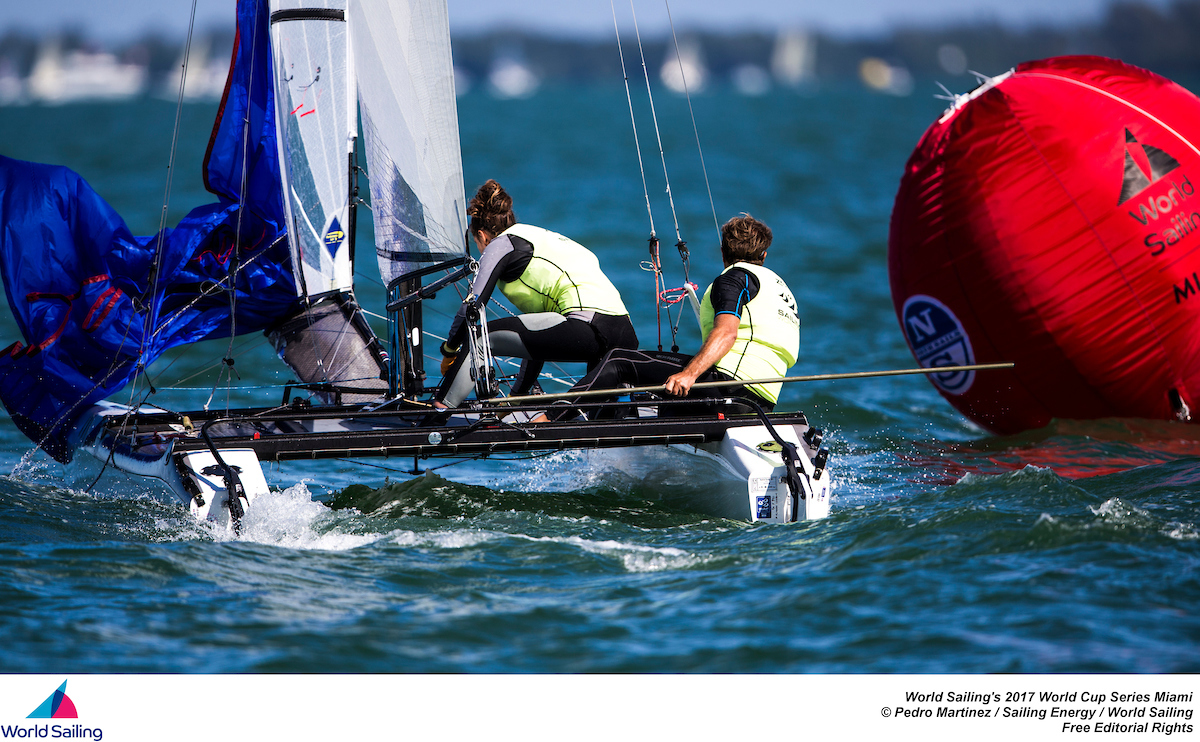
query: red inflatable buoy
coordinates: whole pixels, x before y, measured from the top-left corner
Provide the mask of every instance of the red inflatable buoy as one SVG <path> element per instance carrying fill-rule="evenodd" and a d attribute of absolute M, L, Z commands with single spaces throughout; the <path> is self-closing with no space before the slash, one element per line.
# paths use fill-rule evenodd
<path fill-rule="evenodd" d="M 1023 64 L 959 99 L 924 135 L 906 166 L 892 216 L 889 243 L 889 272 L 893 302 L 910 347 L 921 366 L 1014 361 L 1014 370 L 934 375 L 931 380 L 956 409 L 992 432 L 1009 433 L 1044 426 L 1053 418 L 1087 419 L 1113 416 L 1187 420 L 1200 395 L 1200 148 L 1200 99 L 1180 86 L 1148 71 L 1100 57 L 1064 57 Z"/>

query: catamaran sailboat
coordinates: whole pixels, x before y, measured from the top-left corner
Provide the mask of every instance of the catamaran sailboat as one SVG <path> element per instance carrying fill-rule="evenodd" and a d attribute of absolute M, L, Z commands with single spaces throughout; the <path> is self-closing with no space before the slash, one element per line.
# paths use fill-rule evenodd
<path fill-rule="evenodd" d="M 477 399 L 430 423 L 422 306 L 436 292 L 472 275 L 446 0 L 239 0 L 237 39 L 230 74 L 204 164 L 206 186 L 221 199 L 152 238 L 132 238 L 118 216 L 71 171 L 0 159 L 6 234 L 3 271 L 10 302 L 26 339 L 0 354 L 0 395 L 17 425 L 44 450 L 64 462 L 80 450 L 121 471 L 157 479 L 197 517 L 237 525 L 256 498 L 269 491 L 263 462 L 374 457 L 413 460 L 480 457 L 576 449 L 671 447 L 715 463 L 726 478 L 700 489 L 696 507 L 713 515 L 751 521 L 787 522 L 823 518 L 829 513 L 831 486 L 822 434 L 799 412 L 767 413 L 740 399 L 677 400 L 645 390 L 623 390 L 619 399 L 580 400 L 580 410 L 605 409 L 597 419 L 528 424 L 545 401 L 500 396 L 487 338 L 485 306 L 473 313 L 470 353 Z M 276 403 L 246 409 L 182 410 L 106 401 L 167 349 L 198 340 L 263 330 L 297 379 Z M 376 337 L 354 295 L 353 274 L 360 152 L 365 152 L 380 273 L 387 287 L 387 337 Z M 72 252 L 62 271 L 22 273 L 17 257 L 68 249 Z M 68 219 L 19 197 L 22 178 L 70 207 Z"/>

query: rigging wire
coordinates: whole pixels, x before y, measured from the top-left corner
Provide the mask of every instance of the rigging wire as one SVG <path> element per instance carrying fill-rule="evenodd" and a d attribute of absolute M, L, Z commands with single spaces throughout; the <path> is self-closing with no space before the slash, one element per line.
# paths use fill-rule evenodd
<path fill-rule="evenodd" d="M 633 0 L 630 0 L 631 12 L 633 16 L 634 26 L 646 84 L 650 108 L 663 169 L 666 190 L 672 214 L 677 240 L 682 242 L 681 235 L 666 163 L 664 149 L 656 112 L 651 84 L 639 27 L 637 21 Z"/>
<path fill-rule="evenodd" d="M 199 369 L 194 370 L 186 375 L 178 378 L 161 388 L 165 389 L 180 389 L 180 385 L 220 367 L 222 363 L 218 361 Z M 252 345 L 240 347 L 239 354 L 246 354 L 269 342 L 269 338 L 263 337 Z M 159 372 L 164 374 L 172 366 L 188 354 L 188 349 L 184 348 L 180 351 L 179 355 Z"/>
<path fill-rule="evenodd" d="M 667 13 L 677 60 L 687 102 L 703 176 L 717 238 L 718 246 L 721 240 L 721 232 L 706 166 L 689 88 L 684 68 L 678 40 L 668 0 L 663 0 Z M 683 267 L 685 288 L 690 284 L 695 290 L 699 287 L 690 282 L 690 256 L 685 243 L 681 239 L 677 246 Z M 671 327 L 672 339 L 678 338 L 678 330 L 684 314 L 682 303 Z M 684 297 L 679 296 L 678 301 Z"/>
<path fill-rule="evenodd" d="M 683 83 L 685 95 L 687 101 L 707 193 L 719 244 L 720 239 L 720 228 L 708 176 L 691 98 L 680 52 L 680 48 L 673 21 L 668 0 L 664 0 L 676 53 L 676 59 L 679 65 L 681 79 Z M 681 247 L 681 257 L 684 263 L 685 281 L 687 281 L 688 263 L 686 248 Z"/>
<path fill-rule="evenodd" d="M 650 261 L 643 263 L 643 268 L 654 273 L 655 285 L 655 302 L 658 333 L 658 348 L 662 350 L 662 315 L 665 310 L 672 339 L 672 353 L 679 350 L 678 339 L 679 319 L 672 323 L 668 304 L 679 302 L 680 292 L 685 291 L 690 282 L 689 254 L 681 233 L 665 158 L 665 152 L 653 97 L 652 88 L 633 0 L 629 0 L 655 133 L 658 145 L 666 189 L 677 240 L 676 245 L 681 260 L 684 276 L 684 286 L 677 289 L 667 289 L 663 275 L 658 240 L 652 229 L 650 241 Z M 632 101 L 630 96 L 630 109 L 638 152 L 639 165 L 642 169 L 644 191 L 649 206 L 648 189 L 645 184 L 645 174 L 636 132 L 636 120 L 633 114 Z M 625 76 L 628 98 L 628 84 L 618 30 L 617 39 L 622 62 L 622 71 Z M 676 38 L 676 57 L 683 75 L 683 69 Z M 699 138 L 693 111 L 692 118 L 698 146 Z M 710 206 L 712 204 L 711 189 L 709 189 Z M 708 188 L 707 174 L 705 169 L 705 183 Z M 687 99 L 691 111 L 690 92 Z M 701 161 L 703 169 L 703 156 L 701 150 Z M 716 217 L 714 206 L 713 213 L 715 223 Z M 685 77 L 684 82 L 686 94 L 687 88 Z M 614 27 L 616 22 L 614 5 Z M 674 38 L 674 29 L 672 21 L 672 33 Z M 670 18 L 669 4 L 667 11 Z"/>
<path fill-rule="evenodd" d="M 232 382 L 235 375 L 233 350 L 236 331 L 237 276 L 242 248 L 242 225 L 247 199 L 250 120 L 250 106 L 248 105 L 242 124 L 242 149 L 241 178 L 239 192 L 239 206 L 233 246 L 233 257 L 229 272 L 230 339 L 226 355 L 221 361 L 227 366 L 230 381 L 226 391 L 226 412 L 229 408 Z M 252 65 L 256 57 L 259 25 L 261 21 L 260 7 L 256 7 L 253 19 L 252 40 L 249 60 Z M 210 396 L 203 409 L 207 412 L 224 373 L 224 369 L 214 383 Z M 248 102 L 252 100 L 255 74 L 249 74 L 246 97 Z"/>
<path fill-rule="evenodd" d="M 153 333 L 153 337 L 165 331 L 173 322 L 198 303 L 203 300 L 218 293 L 231 291 L 223 285 L 230 280 L 230 274 L 226 276 L 206 287 L 188 302 L 160 324 Z M 237 265 L 238 269 L 249 266 L 273 248 L 281 241 L 286 239 L 286 235 L 278 238 L 273 242 Z"/>
<path fill-rule="evenodd" d="M 176 109 L 167 167 L 167 175 L 151 273 L 151 279 L 146 297 L 154 297 L 161 274 L 161 257 L 164 240 L 177 153 L 183 106 L 197 6 L 197 0 L 193 0 L 180 75 Z M 151 328 L 154 312 L 147 306 L 141 346 L 139 350 L 139 360 L 144 354 L 146 346 L 151 334 Z M 143 368 L 139 362 L 139 376 Z"/>
<path fill-rule="evenodd" d="M 625 100 L 629 102 L 629 118 L 634 134 L 634 150 L 637 155 L 637 169 L 642 173 L 642 194 L 646 199 L 646 212 L 650 220 L 650 237 L 649 242 L 650 260 L 642 263 L 642 269 L 654 272 L 654 311 L 659 333 L 659 349 L 662 350 L 662 305 L 659 300 L 662 283 L 662 271 L 659 256 L 659 237 L 654 228 L 654 210 L 650 205 L 650 190 L 646 178 L 646 164 L 642 160 L 642 144 L 637 135 L 637 117 L 634 113 L 634 98 L 629 89 L 629 71 L 625 64 L 625 51 L 620 40 L 620 27 L 617 23 L 617 3 L 612 0 L 607 2 L 612 11 L 612 28 L 617 37 L 617 54 L 620 60 L 620 74 L 625 84 Z M 646 70 L 646 57 L 642 55 L 642 71 Z M 649 89 L 649 76 L 645 82 Z M 637 17 L 633 19 L 636 26 Z"/>
<path fill-rule="evenodd" d="M 649 194 L 645 168 L 640 148 L 640 143 L 629 83 L 629 78 L 623 54 L 623 48 L 620 37 L 615 8 L 615 0 L 610 0 L 610 6 L 612 13 L 623 79 L 629 108 L 637 158 L 640 172 L 649 220 L 651 240 L 655 239 L 656 233 Z"/>

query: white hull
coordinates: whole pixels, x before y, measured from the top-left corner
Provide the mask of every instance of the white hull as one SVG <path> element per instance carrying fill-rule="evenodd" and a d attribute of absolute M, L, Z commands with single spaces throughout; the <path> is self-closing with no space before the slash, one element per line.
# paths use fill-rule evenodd
<path fill-rule="evenodd" d="M 730 429 L 718 447 L 714 457 L 731 471 L 735 480 L 741 484 L 735 497 L 732 493 L 727 499 L 731 511 L 722 517 L 743 520 L 781 523 L 824 519 L 830 512 L 831 483 L 829 470 L 818 471 L 813 462 L 818 452 L 804 444 L 801 430 L 794 426 L 776 426 L 776 432 L 785 440 L 795 445 L 799 458 L 797 468 L 802 491 L 799 497 L 793 497 L 788 482 L 788 473 L 778 445 L 764 426 L 749 426 Z"/>
<path fill-rule="evenodd" d="M 143 447 L 135 452 L 124 446 L 113 445 L 113 438 L 101 435 L 105 418 L 127 414 L 128 407 L 108 402 L 103 402 L 91 408 L 81 419 L 79 440 L 76 449 L 88 453 L 99 461 L 125 473 L 156 480 L 197 519 L 210 521 L 222 525 L 231 525 L 228 491 L 215 457 L 208 451 L 175 452 L 173 442 Z M 268 493 L 269 489 L 258 458 L 253 450 L 240 448 L 220 449 L 222 460 L 237 471 L 244 490 L 243 507 L 249 507 L 257 496 Z"/>
<path fill-rule="evenodd" d="M 610 466 L 655 487 L 672 506 L 729 519 L 756 522 L 784 523 L 825 518 L 830 513 L 831 475 L 813 463 L 820 460 L 817 449 L 804 440 L 807 425 L 775 425 L 778 436 L 795 447 L 798 493 L 792 493 L 782 448 L 763 424 L 728 427 L 721 442 L 702 444 L 632 445 L 598 451 L 596 464 Z M 210 449 L 176 451 L 175 439 L 140 446 L 136 451 L 104 433 L 105 422 L 129 411 L 124 406 L 103 402 L 85 414 L 77 448 L 126 473 L 156 479 L 198 519 L 230 524 L 229 496 L 223 469 Z M 243 488 L 242 507 L 252 507 L 255 498 L 270 491 L 258 457 L 252 448 L 233 445 L 217 449 L 223 462 L 234 469 Z M 178 425 L 177 435 L 194 439 L 198 433 Z"/>

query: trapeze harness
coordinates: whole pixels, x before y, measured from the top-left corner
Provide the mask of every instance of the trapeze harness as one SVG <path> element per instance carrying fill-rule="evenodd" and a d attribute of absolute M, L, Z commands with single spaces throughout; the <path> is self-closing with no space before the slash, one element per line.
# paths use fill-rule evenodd
<path fill-rule="evenodd" d="M 717 314 L 732 314 L 739 317 L 739 328 L 733 346 L 714 366 L 697 378 L 697 382 L 776 377 L 784 376 L 797 359 L 800 341 L 800 322 L 794 297 L 782 279 L 775 273 L 761 266 L 739 262 L 725 269 L 704 294 L 700 314 L 704 340 L 710 335 Z M 618 349 L 609 353 L 603 362 L 575 385 L 573 390 L 618 388 L 625 384 L 632 386 L 658 386 L 685 367 L 693 356 L 677 353 Z M 713 389 L 694 389 L 688 396 L 693 398 L 740 397 L 752 400 L 766 411 L 774 410 L 782 383 Z M 571 402 L 556 405 L 547 415 L 552 421 L 572 417 L 578 413 Z"/>
<path fill-rule="evenodd" d="M 524 394 L 534 385 L 545 361 L 584 362 L 591 368 L 613 348 L 636 348 L 638 342 L 632 322 L 616 287 L 605 276 L 595 255 L 581 245 L 560 234 L 531 225 L 516 224 L 489 242 L 480 259 L 479 270 L 469 290 L 481 305 L 487 302 L 496 286 L 522 314 L 488 321 L 488 334 L 493 354 L 525 359 L 511 392 L 515 395 Z M 466 335 L 466 302 L 454 317 L 446 342 L 442 346 L 443 356 L 458 356 L 435 396 L 452 408 L 468 396 L 473 384 L 462 348 Z"/>

